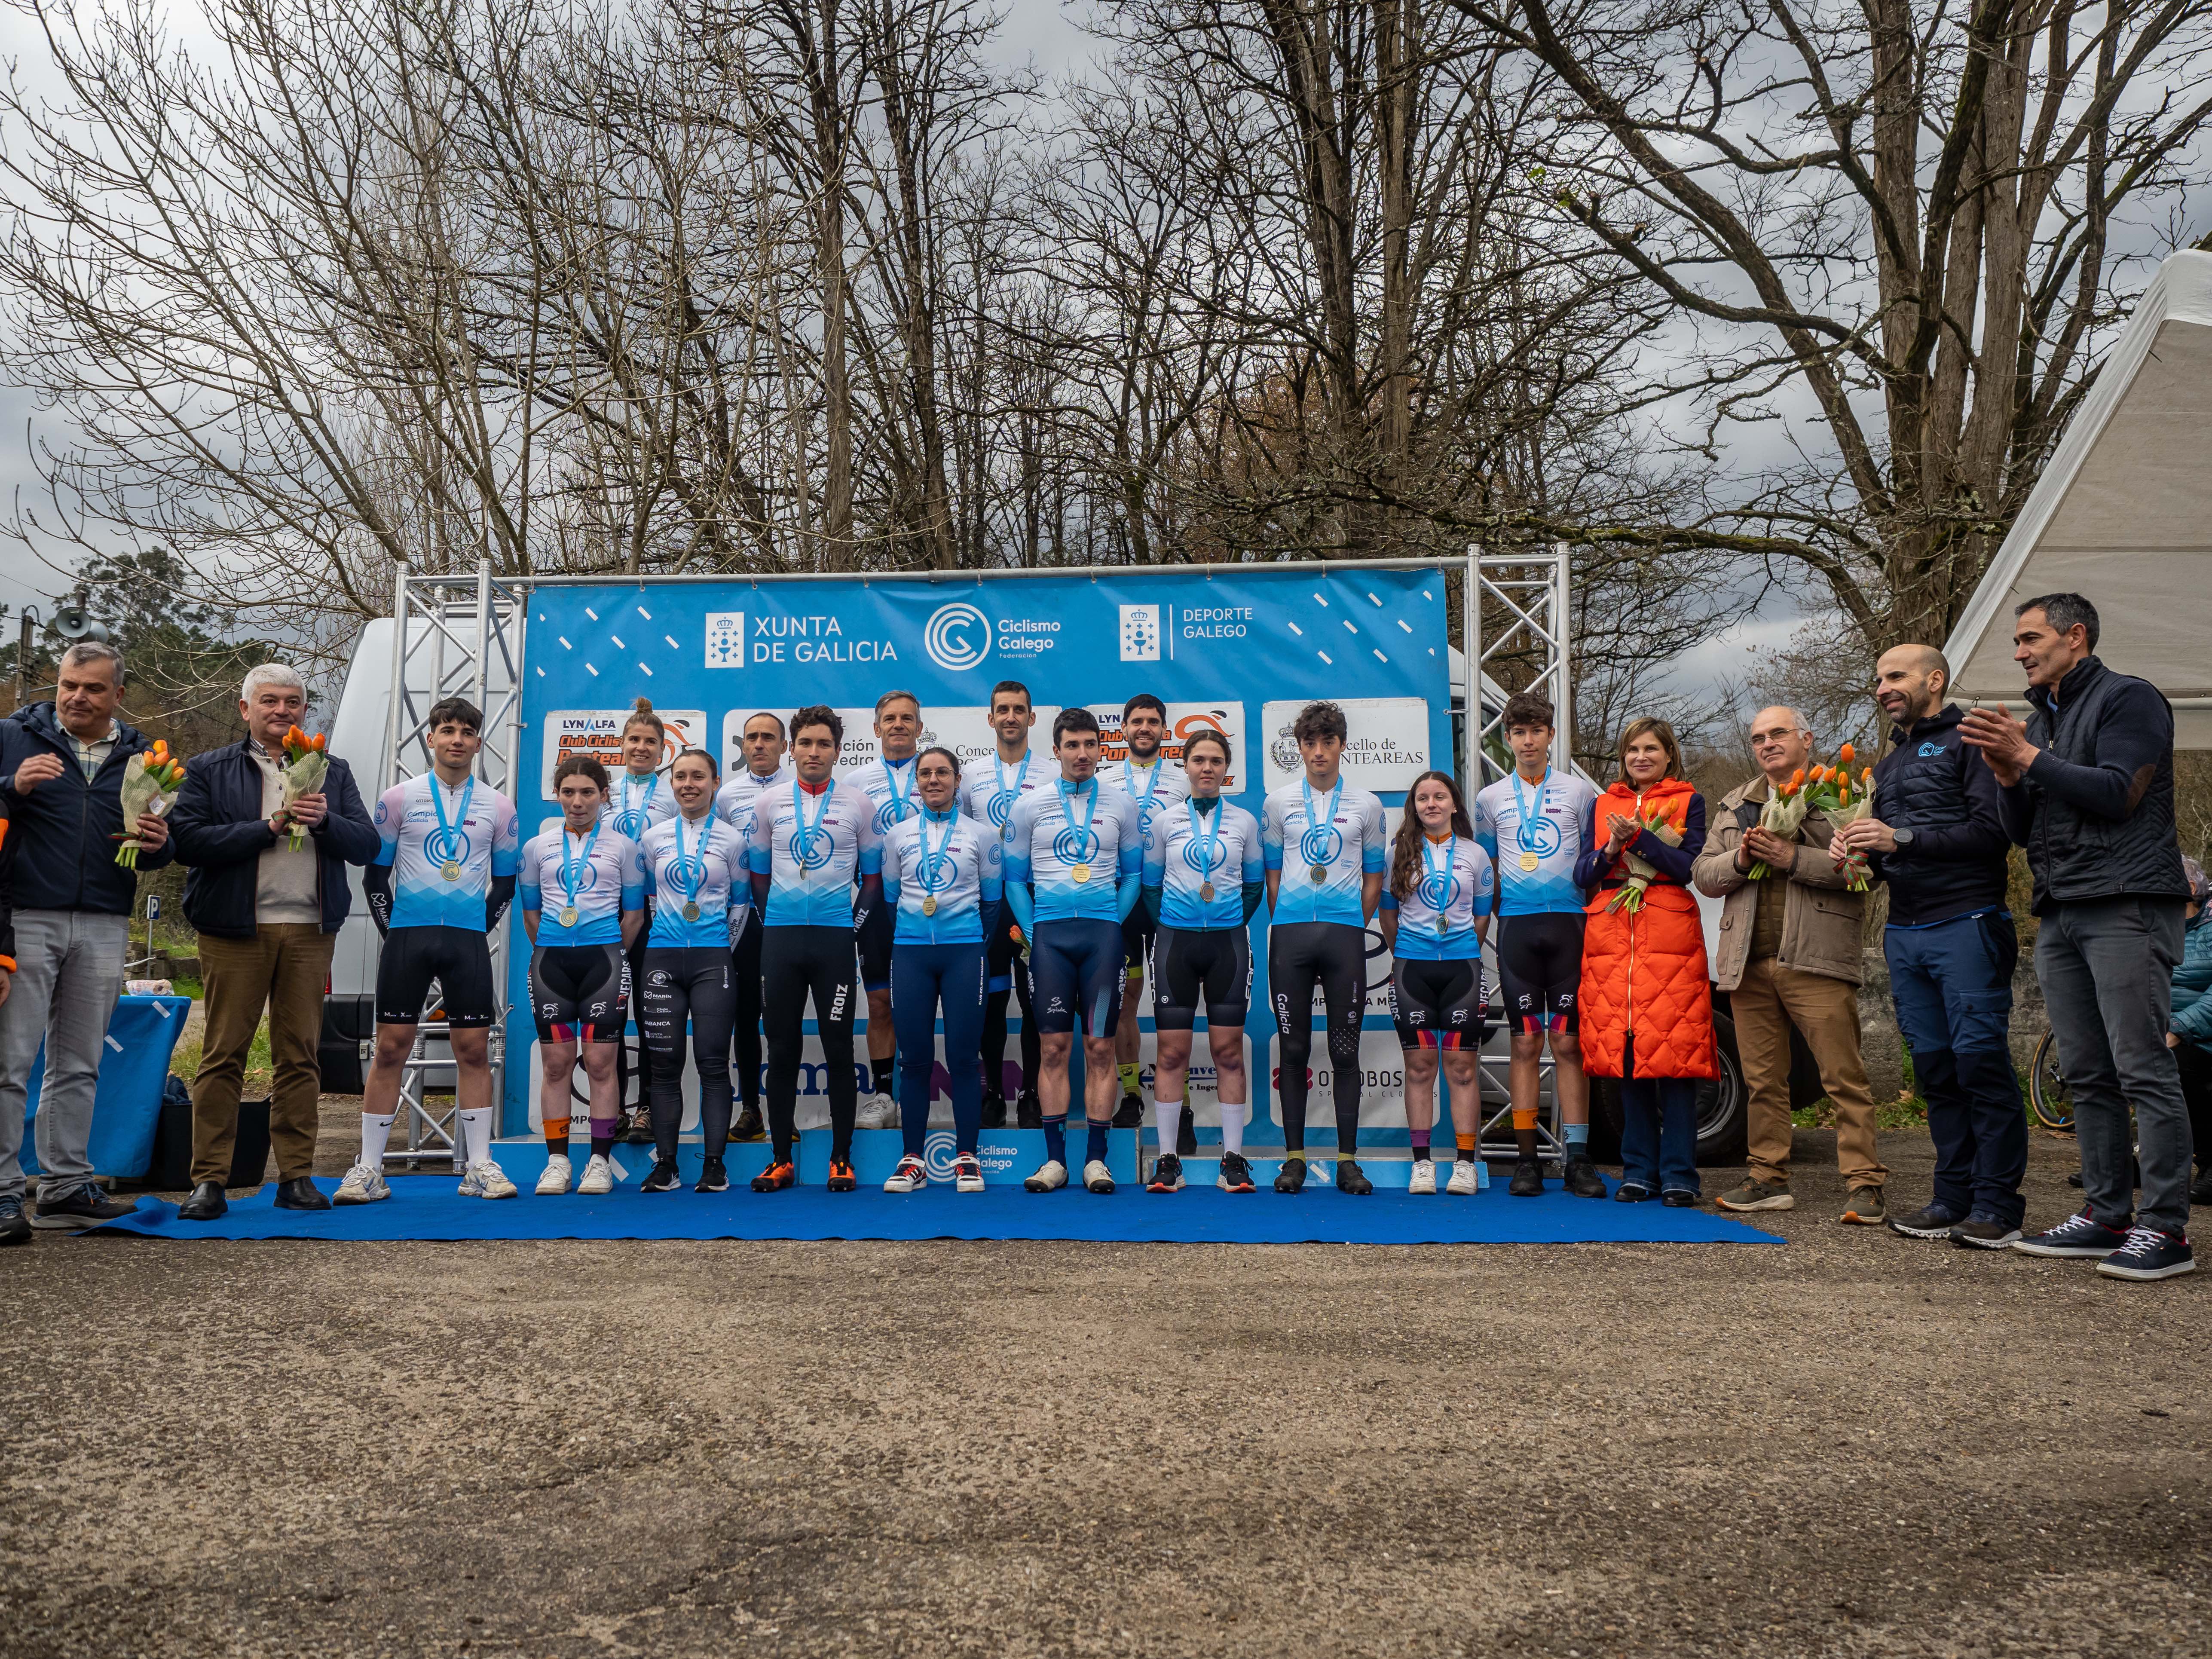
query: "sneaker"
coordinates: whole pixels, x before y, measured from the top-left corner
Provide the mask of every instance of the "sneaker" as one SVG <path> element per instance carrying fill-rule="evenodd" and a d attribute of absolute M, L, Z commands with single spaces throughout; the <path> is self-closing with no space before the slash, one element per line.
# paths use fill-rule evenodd
<path fill-rule="evenodd" d="M 1445 1189 L 1448 1195 L 1475 1195 L 1480 1189 L 1482 1167 L 1477 1161 L 1470 1159 L 1458 1159 L 1454 1162 L 1453 1170 Z"/>
<path fill-rule="evenodd" d="M 2166 1279 L 2194 1271 L 2193 1250 L 2185 1237 L 2139 1224 L 2130 1229 L 2126 1243 L 2100 1262 L 2097 1271 L 2104 1276 L 2140 1282 Z"/>
<path fill-rule="evenodd" d="M 742 1143 L 756 1143 L 767 1139 L 766 1131 L 758 1107 L 752 1105 L 744 1107 L 731 1132 L 731 1140 Z"/>
<path fill-rule="evenodd" d="M 1136 1094 L 1126 1092 L 1121 1097 L 1119 1104 L 1110 1121 L 1112 1127 L 1124 1128 L 1141 1127 L 1145 1115 L 1143 1099 Z"/>
<path fill-rule="evenodd" d="M 1875 1187 L 1859 1186 L 1851 1188 L 1847 1194 L 1846 1205 L 1839 1218 L 1844 1224 L 1881 1225 L 1885 1218 L 1885 1200 L 1882 1189 Z"/>
<path fill-rule="evenodd" d="M 1183 1190 L 1186 1183 L 1180 1157 L 1173 1152 L 1162 1154 L 1156 1161 L 1152 1176 L 1146 1184 L 1146 1190 L 1152 1193 L 1170 1194 Z"/>
<path fill-rule="evenodd" d="M 1068 1176 L 1065 1164 L 1058 1159 L 1048 1159 L 1033 1174 L 1025 1179 L 1024 1184 L 1026 1191 L 1035 1194 L 1048 1193 L 1062 1188 L 1067 1184 Z"/>
<path fill-rule="evenodd" d="M 678 1163 L 673 1158 L 656 1158 L 653 1169 L 639 1187 L 641 1193 L 654 1194 L 676 1191 L 681 1185 Z"/>
<path fill-rule="evenodd" d="M 30 1215 L 30 1225 L 41 1229 L 80 1229 L 103 1224 L 135 1212 L 136 1203 L 112 1199 L 95 1184 L 88 1182 L 49 1199 L 43 1191 Z"/>
<path fill-rule="evenodd" d="M 1605 1183 L 1591 1160 L 1585 1156 L 1570 1158 L 1563 1172 L 1563 1183 L 1569 1193 L 1576 1196 L 1589 1199 L 1602 1199 L 1609 1196 Z"/>
<path fill-rule="evenodd" d="M 1922 1208 L 1901 1217 L 1890 1217 L 1887 1222 L 1888 1229 L 1899 1236 L 1920 1239 L 1941 1239 L 1951 1237 L 1963 1218 L 1939 1202 L 1932 1202 Z"/>
<path fill-rule="evenodd" d="M 1632 1203 L 1652 1200 L 1660 1195 L 1652 1189 L 1638 1182 L 1624 1179 L 1616 1188 L 1613 1195 L 1614 1202 Z"/>
<path fill-rule="evenodd" d="M 1413 1161 L 1410 1168 L 1407 1191 L 1410 1195 L 1433 1195 L 1437 1191 L 1435 1166 L 1432 1159 L 1424 1158 Z"/>
<path fill-rule="evenodd" d="M 19 1195 L 9 1194 L 0 1197 L 0 1247 L 28 1243 L 33 1237 L 33 1230 L 25 1214 L 22 1200 Z"/>
<path fill-rule="evenodd" d="M 986 1182 L 979 1157 L 973 1153 L 962 1153 L 955 1156 L 955 1192 L 963 1194 L 981 1193 L 985 1190 Z"/>
<path fill-rule="evenodd" d="M 1083 1181 L 1085 1189 L 1091 1194 L 1101 1195 L 1112 1194 L 1116 1189 L 1116 1185 L 1107 1164 L 1103 1160 L 1092 1159 L 1085 1164 L 1083 1173 Z"/>
<path fill-rule="evenodd" d="M 1249 1193 L 1255 1190 L 1249 1161 L 1241 1152 L 1225 1152 L 1219 1162 L 1216 1185 L 1221 1190 L 1230 1193 Z"/>
<path fill-rule="evenodd" d="M 1534 1159 L 1523 1159 L 1516 1162 L 1515 1171 L 1509 1186 L 1509 1195 L 1519 1197 L 1540 1195 L 1545 1189 L 1540 1163 Z"/>
<path fill-rule="evenodd" d="M 909 1153 L 904 1156 L 892 1175 L 884 1184 L 884 1191 L 889 1194 L 905 1194 L 925 1188 L 928 1179 L 926 1164 L 921 1158 Z"/>
<path fill-rule="evenodd" d="M 861 1098 L 857 1106 L 854 1124 L 855 1129 L 882 1129 L 898 1126 L 899 1117 L 897 1107 L 889 1096 L 878 1092 L 872 1092 Z"/>
<path fill-rule="evenodd" d="M 1340 1191 L 1354 1195 L 1370 1195 L 1374 1190 L 1372 1182 L 1354 1158 L 1346 1158 L 1337 1160 L 1334 1173 L 1334 1184 Z"/>
<path fill-rule="evenodd" d="M 508 1199 L 518 1195 L 518 1188 L 495 1161 L 485 1158 L 469 1164 L 457 1189 L 459 1196 L 494 1200 Z M 586 1184 L 590 1178 L 587 1166 Z"/>
<path fill-rule="evenodd" d="M 1024 1090 L 1018 1097 L 1017 1103 L 1017 1127 L 1022 1129 L 1041 1129 L 1042 1126 L 1041 1103 L 1035 1091 Z"/>
<path fill-rule="evenodd" d="M 1179 1115 L 1176 1151 L 1180 1157 L 1188 1158 L 1195 1155 L 1198 1146 L 1192 1114 L 1187 1102 L 1184 1109 Z"/>
<path fill-rule="evenodd" d="M 825 1186 L 828 1191 L 835 1193 L 849 1193 L 857 1189 L 857 1179 L 850 1162 L 832 1158 Z"/>
<path fill-rule="evenodd" d="M 616 1170 L 611 1158 L 606 1155 L 594 1153 L 588 1159 L 582 1176 L 577 1186 L 577 1191 L 583 1195 L 605 1195 L 611 1193 L 616 1184 Z"/>
<path fill-rule="evenodd" d="M 1002 1095 L 994 1093 L 984 1096 L 981 1104 L 981 1127 L 987 1128 L 1004 1128 L 1007 1120 L 1007 1103 Z"/>
<path fill-rule="evenodd" d="M 349 1169 L 333 1195 L 333 1204 L 341 1206 L 365 1204 L 389 1199 L 392 1195 L 390 1188 L 380 1170 L 365 1162 L 357 1161 Z"/>
<path fill-rule="evenodd" d="M 2096 1220 L 2087 1208 L 2051 1229 L 2023 1237 L 2009 1247 L 2027 1255 L 2051 1258 L 2103 1258 L 2123 1248 L 2128 1241 L 2130 1230 L 2126 1226 L 2114 1227 Z"/>
<path fill-rule="evenodd" d="M 1302 1157 L 1295 1158 L 1285 1158 L 1273 1183 L 1275 1192 L 1280 1194 L 1297 1194 L 1303 1190 L 1307 1177 L 1307 1161 Z"/>
<path fill-rule="evenodd" d="M 1764 1211 L 1785 1211 L 1794 1208 L 1795 1200 L 1786 1183 L 1748 1178 L 1738 1188 L 1717 1198 L 1716 1202 L 1721 1208 L 1741 1212 Z"/>
<path fill-rule="evenodd" d="M 649 1109 L 642 1106 L 625 1115 L 616 1138 L 622 1144 L 644 1146 L 653 1145 L 655 1139 L 651 1124 Z"/>
<path fill-rule="evenodd" d="M 1953 1230 L 1950 1236 L 1954 1243 L 1962 1248 L 1996 1250 L 2007 1249 L 2022 1237 L 2019 1228 L 1987 1217 L 1972 1217 Z"/>
<path fill-rule="evenodd" d="M 726 1192 L 729 1186 L 725 1161 L 722 1158 L 709 1156 L 703 1158 L 701 1177 L 693 1190 L 698 1194 L 714 1194 Z"/>
<path fill-rule="evenodd" d="M 1701 1192 L 1683 1188 L 1668 1188 L 1662 1192 L 1661 1201 L 1665 1207 L 1696 1207 L 1701 1201 Z"/>
<path fill-rule="evenodd" d="M 788 1189 L 795 1184 L 795 1170 L 792 1162 L 786 1160 L 773 1163 L 751 1180 L 750 1186 L 754 1193 L 763 1194 Z"/>
<path fill-rule="evenodd" d="M 571 1184 L 573 1171 L 571 1161 L 567 1155 L 549 1155 L 545 1169 L 534 1187 L 535 1195 L 562 1195 L 568 1192 Z"/>

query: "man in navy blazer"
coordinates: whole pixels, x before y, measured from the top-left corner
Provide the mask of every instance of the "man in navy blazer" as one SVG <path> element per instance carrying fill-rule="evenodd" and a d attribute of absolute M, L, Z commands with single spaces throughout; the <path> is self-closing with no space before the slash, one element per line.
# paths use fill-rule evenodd
<path fill-rule="evenodd" d="M 248 734 L 240 744 L 193 758 L 169 820 L 178 859 L 187 869 L 184 910 L 198 933 L 207 1018 L 202 1062 L 194 1082 L 193 1193 L 179 1212 L 181 1219 L 210 1220 L 224 1214 L 245 1064 L 266 1008 L 274 1073 L 270 1132 L 280 1181 L 275 1203 L 281 1207 L 323 1210 L 330 1201 L 312 1182 L 320 1081 L 318 1053 L 323 1002 L 337 933 L 349 914 L 350 892 L 344 866 L 368 864 L 380 840 L 345 761 L 331 757 L 320 790 L 283 802 L 284 737 L 305 714 L 307 693 L 301 676 L 288 665 L 271 663 L 255 668 L 245 678 L 239 708 Z M 292 846 L 295 825 L 307 832 L 302 846 Z"/>

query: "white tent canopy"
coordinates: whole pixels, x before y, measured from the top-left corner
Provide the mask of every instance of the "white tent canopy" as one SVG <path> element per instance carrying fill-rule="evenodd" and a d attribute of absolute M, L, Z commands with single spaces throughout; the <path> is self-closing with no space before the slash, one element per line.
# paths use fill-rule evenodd
<path fill-rule="evenodd" d="M 2025 681 L 2010 653 L 2014 605 L 2037 594 L 2073 590 L 2087 596 L 2100 613 L 2100 657 L 2113 668 L 2152 680 L 2174 702 L 2179 747 L 2212 748 L 2212 658 L 2206 633 L 2212 595 L 2212 254 L 2185 251 L 2163 263 L 1991 565 L 1947 647 L 1961 698 L 2019 701 Z"/>

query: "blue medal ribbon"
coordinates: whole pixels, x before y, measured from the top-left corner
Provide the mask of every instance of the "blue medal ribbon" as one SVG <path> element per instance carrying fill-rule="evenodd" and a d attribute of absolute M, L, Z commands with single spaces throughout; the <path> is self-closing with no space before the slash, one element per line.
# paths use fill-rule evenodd
<path fill-rule="evenodd" d="M 684 918 L 687 921 L 698 920 L 699 908 L 696 900 L 704 881 L 704 854 L 711 836 L 712 817 L 702 820 L 701 839 L 693 854 L 687 854 L 684 837 L 685 817 L 680 813 L 677 816 L 675 831 L 676 872 L 685 896 Z"/>
<path fill-rule="evenodd" d="M 1033 752 L 1025 751 L 1012 787 L 1008 786 L 1003 767 L 994 750 L 993 763 L 998 788 L 993 801 L 994 805 L 1003 804 L 1002 814 L 994 819 L 1000 824 L 1003 836 L 1011 833 L 1006 823 L 1012 807 L 1022 792 L 1033 757 Z"/>
<path fill-rule="evenodd" d="M 639 808 L 633 804 L 632 787 L 635 775 L 626 769 L 621 775 L 622 806 L 617 815 L 617 827 L 626 836 L 633 833 L 629 826 L 635 821 L 641 830 L 643 827 Z M 648 809 L 657 790 L 659 776 L 657 772 L 647 775 L 644 789 L 643 805 Z"/>
<path fill-rule="evenodd" d="M 1079 883 L 1088 881 L 1091 829 L 1098 801 L 1098 782 L 1095 777 L 1071 791 L 1065 779 L 1060 783 L 1064 817 L 1070 831 L 1074 836 L 1073 856 L 1066 860 Z M 1075 823 L 1071 804 L 1075 798 L 1084 795 L 1087 790 L 1087 810 L 1080 824 Z"/>
<path fill-rule="evenodd" d="M 1300 781 L 1305 810 L 1308 837 L 1322 832 L 1314 842 L 1315 852 L 1309 856 L 1310 878 L 1316 885 L 1327 878 L 1327 865 L 1333 861 L 1326 854 L 1328 833 L 1332 831 L 1345 786 L 1341 775 L 1329 797 L 1326 811 L 1317 816 L 1314 795 L 1308 778 L 1302 776 Z M 1309 850 L 1302 844 L 1301 852 Z"/>
<path fill-rule="evenodd" d="M 809 872 L 820 865 L 809 860 L 816 836 L 824 834 L 822 826 L 836 784 L 834 779 L 826 782 L 820 793 L 819 806 L 811 823 L 808 822 L 803 805 L 807 792 L 802 783 L 795 779 L 792 787 L 796 828 L 790 846 L 794 860 L 799 864 L 803 872 Z M 825 856 L 819 863 L 826 864 L 829 859 Z"/>
<path fill-rule="evenodd" d="M 1510 775 L 1512 783 L 1518 814 L 1516 841 L 1520 849 L 1531 852 L 1541 852 L 1540 840 L 1534 835 L 1532 815 L 1522 788 L 1521 776 L 1516 768 Z M 1547 763 L 1543 777 L 1540 780 L 1534 818 L 1541 818 L 1546 804 L 1551 769 Z"/>
<path fill-rule="evenodd" d="M 1443 860 L 1440 866 L 1432 860 L 1432 850 L 1437 845 L 1425 835 L 1422 848 L 1424 874 L 1419 894 L 1436 915 L 1435 927 L 1440 939 L 1446 931 L 1445 913 L 1453 897 L 1454 879 L 1451 870 L 1456 840 L 1449 837 L 1442 845 Z"/>
<path fill-rule="evenodd" d="M 441 874 L 447 881 L 459 881 L 461 873 L 458 854 L 459 837 L 456 836 L 453 821 L 448 819 L 444 805 L 444 786 L 434 773 L 429 779 L 431 796 L 439 826 L 441 846 L 450 850 L 441 858 Z M 461 792 L 458 821 L 465 826 L 472 799 L 476 779 L 472 772 L 468 777 Z"/>
<path fill-rule="evenodd" d="M 566 902 L 560 922 L 564 927 L 574 926 L 577 910 L 576 884 L 580 873 L 587 868 L 602 826 L 595 821 L 579 858 L 572 860 L 569 849 L 571 833 L 564 822 L 562 831 L 562 872 Z"/>
<path fill-rule="evenodd" d="M 1214 863 L 1214 854 L 1218 841 L 1223 814 L 1217 797 L 1212 812 L 1202 817 L 1198 810 L 1194 798 L 1188 798 L 1186 805 L 1193 837 L 1196 843 L 1202 887 L 1212 887 L 1211 876 Z M 1200 902 L 1210 902 L 1209 896 L 1202 891 Z"/>
<path fill-rule="evenodd" d="M 908 768 L 906 789 L 902 792 L 898 788 L 896 767 L 900 764 L 886 758 L 881 763 L 892 805 L 892 823 L 902 822 L 908 814 L 908 805 L 915 785 L 917 757 L 910 757 L 903 764 Z"/>

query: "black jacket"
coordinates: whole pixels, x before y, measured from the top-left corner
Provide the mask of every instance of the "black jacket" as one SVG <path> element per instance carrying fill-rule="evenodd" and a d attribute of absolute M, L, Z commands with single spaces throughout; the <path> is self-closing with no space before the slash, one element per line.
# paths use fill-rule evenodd
<path fill-rule="evenodd" d="M 169 822 L 178 857 L 189 869 L 183 897 L 185 915 L 198 931 L 221 938 L 251 939 L 255 935 L 259 857 L 277 841 L 261 812 L 264 778 L 246 740 L 192 759 Z M 323 933 L 336 933 L 348 916 L 351 899 L 343 866 L 368 864 L 379 849 L 380 839 L 344 761 L 332 757 L 322 788 L 329 811 L 311 833 L 317 851 Z"/>
<path fill-rule="evenodd" d="M 2091 655 L 2066 674 L 2055 696 L 2042 688 L 2029 688 L 2028 740 L 2039 750 L 2021 782 L 2002 792 L 2002 819 L 2009 836 L 2027 848 L 2034 885 L 2033 909 L 2041 915 L 2048 904 L 2128 896 L 2186 898 L 2188 890 L 2178 844 L 2173 797 L 2172 709 L 2162 693 L 2147 681 L 2116 673 Z"/>
<path fill-rule="evenodd" d="M 119 796 L 125 767 L 130 755 L 150 750 L 152 742 L 137 729 L 118 721 L 118 736 L 106 760 L 91 781 L 85 779 L 72 739 L 60 724 L 52 702 L 28 706 L 0 722 L 0 792 L 11 819 L 10 900 L 14 909 L 69 910 L 128 915 L 134 907 L 137 872 L 114 862 L 124 829 Z M 41 753 L 58 755 L 64 763 L 62 774 L 20 795 L 13 787 L 15 774 L 24 761 Z M 143 872 L 167 866 L 174 855 L 173 838 L 157 850 L 141 852 L 137 869 Z"/>
<path fill-rule="evenodd" d="M 1893 749 L 1876 765 L 1873 816 L 1893 829 L 1910 828 L 1914 840 L 1892 853 L 1870 856 L 1871 871 L 1888 884 L 1890 926 L 1921 927 L 2004 903 L 2008 882 L 2007 861 L 2010 842 L 2001 817 L 2001 789 L 1978 750 L 1962 742 L 1958 731 L 1963 712 L 1954 703 L 1905 729 L 1892 727 Z"/>

